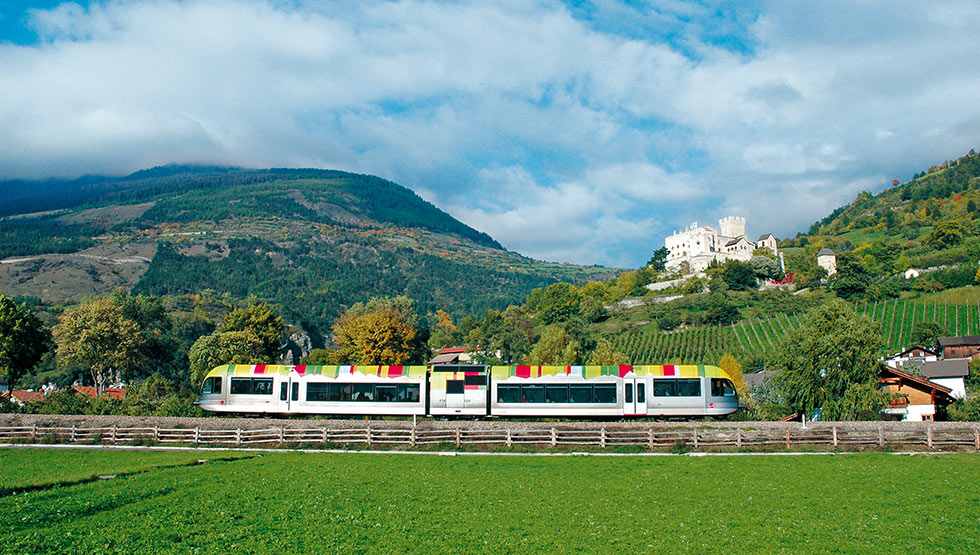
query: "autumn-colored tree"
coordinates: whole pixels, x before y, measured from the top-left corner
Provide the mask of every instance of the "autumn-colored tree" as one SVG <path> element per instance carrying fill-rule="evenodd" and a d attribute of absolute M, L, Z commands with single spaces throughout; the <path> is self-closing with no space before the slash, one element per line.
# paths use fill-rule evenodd
<path fill-rule="evenodd" d="M 101 394 L 108 379 L 114 375 L 120 377 L 128 370 L 136 370 L 146 357 L 146 340 L 138 324 L 124 315 L 120 306 L 111 298 L 90 299 L 66 310 L 58 318 L 58 322 L 53 331 L 59 364 L 66 367 L 76 365 L 88 368 L 95 385 L 97 395 Z"/>
<path fill-rule="evenodd" d="M 406 297 L 399 297 L 394 299 L 384 298 L 371 299 L 368 303 L 357 303 L 345 312 L 333 327 L 334 341 L 338 344 L 337 359 L 346 363 L 361 364 L 397 365 L 423 362 L 428 354 L 425 344 L 426 339 L 420 328 L 418 316 L 412 301 Z"/>
<path fill-rule="evenodd" d="M 7 296 L 0 295 L 0 376 L 8 385 L 8 396 L 12 395 L 16 383 L 36 366 L 50 346 L 50 333 L 44 328 L 42 323 L 32 311 L 25 306 L 17 304 Z"/>
<path fill-rule="evenodd" d="M 748 388 L 743 375 L 742 367 L 731 354 L 725 354 L 720 360 L 719 367 L 730 376 L 741 399 L 748 399 Z"/>

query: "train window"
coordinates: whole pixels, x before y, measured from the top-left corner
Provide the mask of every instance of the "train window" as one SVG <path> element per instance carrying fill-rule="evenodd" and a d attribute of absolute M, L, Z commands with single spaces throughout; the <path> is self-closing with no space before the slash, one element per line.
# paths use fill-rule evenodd
<path fill-rule="evenodd" d="M 637 394 L 637 403 L 646 403 L 645 395 L 646 391 L 645 383 L 639 382 L 637 385 L 636 396 Z"/>
<path fill-rule="evenodd" d="M 617 401 L 616 384 L 613 384 L 594 385 L 594 402 L 599 403 L 616 403 Z"/>
<path fill-rule="evenodd" d="M 360 401 L 369 402 L 374 400 L 374 384 L 353 384 L 353 401 Z"/>
<path fill-rule="evenodd" d="M 677 395 L 677 387 L 676 380 L 672 379 L 658 379 L 654 381 L 654 397 L 668 397 Z"/>
<path fill-rule="evenodd" d="M 398 402 L 411 402 L 415 403 L 419 402 L 420 396 L 420 386 L 417 384 L 400 384 L 398 387 Z"/>
<path fill-rule="evenodd" d="M 395 402 L 397 399 L 397 385 L 377 385 L 375 389 L 376 393 L 376 400 L 380 402 Z"/>
<path fill-rule="evenodd" d="M 329 384 L 329 390 L 328 401 L 351 401 L 351 384 Z"/>
<path fill-rule="evenodd" d="M 730 380 L 722 378 L 711 378 L 711 390 L 712 396 L 719 397 L 734 397 L 736 393 L 734 386 Z"/>
<path fill-rule="evenodd" d="M 545 385 L 545 402 L 552 403 L 568 403 L 568 386 L 562 385 Z"/>
<path fill-rule="evenodd" d="M 593 403 L 593 387 L 590 385 L 571 385 L 569 388 L 569 401 L 573 403 Z"/>
<path fill-rule="evenodd" d="M 625 403 L 633 403 L 633 384 L 627 382 L 624 386 L 624 399 Z"/>
<path fill-rule="evenodd" d="M 544 402 L 544 385 L 522 385 L 522 402 L 529 403 L 540 403 Z"/>
<path fill-rule="evenodd" d="M 298 401 L 299 389 L 299 383 L 295 382 L 292 385 L 291 400 L 294 401 Z"/>
<path fill-rule="evenodd" d="M 498 385 L 497 392 L 497 401 L 500 403 L 517 403 L 521 402 L 520 385 Z"/>
<path fill-rule="evenodd" d="M 306 400 L 308 401 L 320 402 L 328 400 L 328 394 L 329 384 L 323 383 L 308 383 L 306 390 Z"/>
<path fill-rule="evenodd" d="M 283 401 L 287 400 L 288 390 L 288 383 L 284 381 L 284 382 L 281 383 L 280 394 L 280 400 Z"/>
<path fill-rule="evenodd" d="M 678 396 L 695 397 L 701 396 L 701 386 L 700 379 L 681 379 L 677 380 L 677 392 Z"/>
<path fill-rule="evenodd" d="M 466 375 L 464 378 L 465 385 L 469 385 L 486 386 L 486 375 Z"/>
<path fill-rule="evenodd" d="M 251 380 L 248 378 L 231 378 L 231 394 L 246 394 L 250 393 L 251 384 Z"/>
<path fill-rule="evenodd" d="M 273 379 L 259 379 L 257 378 L 252 380 L 252 388 L 251 393 L 257 395 L 271 395 L 273 392 Z"/>
<path fill-rule="evenodd" d="M 209 377 L 204 382 L 202 390 L 202 394 L 220 394 L 222 386 L 222 377 Z"/>
<path fill-rule="evenodd" d="M 446 390 L 447 394 L 463 394 L 465 389 L 463 380 L 447 380 L 446 385 Z"/>

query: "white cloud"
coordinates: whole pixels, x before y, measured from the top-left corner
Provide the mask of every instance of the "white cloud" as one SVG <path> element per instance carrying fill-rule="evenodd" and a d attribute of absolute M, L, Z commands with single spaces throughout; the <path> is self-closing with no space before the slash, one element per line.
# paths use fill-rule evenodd
<path fill-rule="evenodd" d="M 640 265 L 671 229 L 735 212 L 748 216 L 750 230 L 790 236 L 864 189 L 873 189 L 978 146 L 980 130 L 975 29 L 980 25 L 980 5 L 958 0 L 913 4 L 862 2 L 689 4 L 663 0 L 627 5 L 607 0 L 569 7 L 552 1 L 491 3 L 406 0 L 360 3 L 203 0 L 116 0 L 30 11 L 40 43 L 26 46 L 0 42 L 0 178 L 125 172 L 168 162 L 216 162 L 253 166 L 318 166 L 378 174 L 414 188 L 450 212 L 523 253 L 550 259 Z"/>

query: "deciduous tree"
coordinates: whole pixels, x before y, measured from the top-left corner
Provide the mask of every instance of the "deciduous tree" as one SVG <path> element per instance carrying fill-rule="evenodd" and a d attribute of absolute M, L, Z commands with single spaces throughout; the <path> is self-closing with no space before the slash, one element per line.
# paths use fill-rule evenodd
<path fill-rule="evenodd" d="M 226 364 L 260 364 L 270 362 L 266 343 L 250 329 L 239 331 L 218 332 L 199 338 L 192 346 L 188 354 L 191 371 L 191 381 L 193 386 L 199 387 L 210 370 L 218 366 Z"/>
<path fill-rule="evenodd" d="M 251 330 L 262 342 L 265 357 L 271 361 L 279 357 L 282 343 L 283 323 L 282 318 L 277 315 L 270 306 L 263 303 L 250 305 L 246 308 L 238 308 L 231 312 L 225 319 L 221 331 L 223 332 Z"/>
<path fill-rule="evenodd" d="M 399 297 L 394 299 L 382 298 L 372 299 L 367 304 L 358 303 L 351 307 L 333 326 L 334 338 L 339 347 L 337 354 L 339 360 L 347 363 L 368 364 L 395 364 L 423 363 L 428 354 L 425 343 L 427 338 L 421 329 L 418 316 L 412 301 L 406 297 Z"/>
<path fill-rule="evenodd" d="M 24 305 L 18 305 L 9 297 L 0 294 L 0 375 L 8 386 L 8 397 L 12 394 L 17 382 L 35 367 L 50 346 L 50 335 L 36 315 Z"/>

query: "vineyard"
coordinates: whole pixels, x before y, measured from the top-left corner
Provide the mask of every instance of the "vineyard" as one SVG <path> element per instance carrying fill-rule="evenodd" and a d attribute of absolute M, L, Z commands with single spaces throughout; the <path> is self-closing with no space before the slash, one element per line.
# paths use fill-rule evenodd
<path fill-rule="evenodd" d="M 785 336 L 802 325 L 806 314 L 778 314 L 769 318 L 742 321 L 728 326 L 703 326 L 667 332 L 636 331 L 622 335 L 614 341 L 614 347 L 634 364 L 674 363 L 683 364 L 716 364 L 726 352 L 736 355 L 763 354 L 774 351 Z M 980 303 L 966 303 L 926 302 L 916 299 L 893 299 L 856 306 L 856 310 L 881 325 L 884 340 L 883 353 L 895 353 L 908 346 L 915 329 L 920 322 L 936 322 L 943 325 L 952 335 L 980 335 Z"/>

